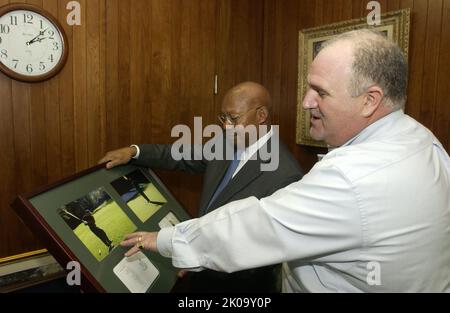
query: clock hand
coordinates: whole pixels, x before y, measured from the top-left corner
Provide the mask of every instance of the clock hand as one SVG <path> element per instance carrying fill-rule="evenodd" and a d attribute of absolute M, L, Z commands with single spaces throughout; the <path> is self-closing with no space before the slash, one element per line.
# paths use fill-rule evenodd
<path fill-rule="evenodd" d="M 28 46 L 36 42 L 41 42 L 43 40 L 48 38 L 49 37 L 45 37 L 41 38 L 37 37 L 28 42 L 27 43 Z"/>
<path fill-rule="evenodd" d="M 26 42 L 27 47 L 28 46 L 39 40 L 38 38 L 43 35 L 45 34 L 45 33 L 48 29 L 48 28 L 43 31 L 40 31 L 38 35 L 32 39 L 30 41 Z"/>
<path fill-rule="evenodd" d="M 38 41 L 38 37 L 36 37 L 26 43 L 27 46 L 29 46 L 37 41 Z"/>
<path fill-rule="evenodd" d="M 28 46 L 34 43 L 34 41 L 35 43 L 37 39 L 40 35 L 39 33 L 39 35 L 30 40 L 31 41 L 26 42 L 27 47 Z"/>

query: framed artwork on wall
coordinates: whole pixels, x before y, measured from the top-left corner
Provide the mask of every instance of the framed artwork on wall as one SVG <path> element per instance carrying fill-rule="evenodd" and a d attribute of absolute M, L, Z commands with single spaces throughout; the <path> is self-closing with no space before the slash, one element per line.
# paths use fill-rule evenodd
<path fill-rule="evenodd" d="M 137 231 L 158 231 L 162 228 L 174 225 L 190 217 L 155 174 L 151 170 L 130 165 L 122 166 L 107 170 L 103 165 L 99 165 L 29 194 L 19 195 L 11 205 L 23 221 L 44 244 L 48 250 L 63 268 L 70 271 L 76 268 L 67 264 L 78 264 L 80 269 L 80 288 L 87 292 L 131 292 L 135 293 L 158 292 L 169 292 L 175 284 L 177 270 L 170 264 L 172 260 L 148 251 L 141 251 L 127 259 L 123 254 L 129 249 L 119 246 L 125 235 Z"/>
<path fill-rule="evenodd" d="M 307 74 L 312 61 L 319 51 L 323 43 L 337 35 L 352 30 L 367 28 L 374 29 L 384 34 L 390 39 L 397 43 L 402 49 L 406 56 L 408 57 L 410 24 L 410 9 L 406 9 L 386 13 L 381 15 L 381 24 L 376 26 L 368 26 L 366 17 L 325 25 L 319 27 L 304 29 L 299 32 L 299 55 L 298 62 L 299 66 L 298 73 L 297 115 L 296 132 L 296 143 L 303 145 L 321 147 L 327 147 L 324 142 L 314 140 L 310 135 L 310 113 L 302 108 L 302 102 L 308 88 L 307 81 Z"/>

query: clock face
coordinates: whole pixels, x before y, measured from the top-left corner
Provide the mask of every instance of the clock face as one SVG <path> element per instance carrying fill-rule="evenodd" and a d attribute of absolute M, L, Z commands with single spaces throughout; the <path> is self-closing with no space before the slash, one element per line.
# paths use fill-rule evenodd
<path fill-rule="evenodd" d="M 29 9 L 13 9 L 0 16 L 0 65 L 5 73 L 20 80 L 31 81 L 42 80 L 54 75 L 55 71 L 60 69 L 65 58 L 65 42 L 64 37 L 57 25 L 44 15 Z"/>

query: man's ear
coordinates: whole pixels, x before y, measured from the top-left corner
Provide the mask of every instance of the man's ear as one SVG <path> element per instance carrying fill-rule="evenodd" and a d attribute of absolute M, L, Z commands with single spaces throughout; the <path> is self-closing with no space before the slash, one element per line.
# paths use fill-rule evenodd
<path fill-rule="evenodd" d="M 262 124 L 266 122 L 268 118 L 269 112 L 268 114 L 268 109 L 266 107 L 262 107 L 257 110 L 257 116 L 258 124 Z"/>
<path fill-rule="evenodd" d="M 369 87 L 366 92 L 365 104 L 362 110 L 362 115 L 365 117 L 369 117 L 373 115 L 376 111 L 382 104 L 384 93 L 382 89 L 379 86 L 376 85 Z"/>

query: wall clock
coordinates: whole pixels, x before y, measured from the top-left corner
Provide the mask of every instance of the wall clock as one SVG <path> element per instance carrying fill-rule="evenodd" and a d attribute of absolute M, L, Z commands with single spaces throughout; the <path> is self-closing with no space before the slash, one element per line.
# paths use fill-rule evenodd
<path fill-rule="evenodd" d="M 9 4 L 4 6 L 0 7 L 0 70 L 11 78 L 26 82 L 37 82 L 46 80 L 56 75 L 63 67 L 67 59 L 68 53 L 68 47 L 67 38 L 61 24 L 48 12 L 38 7 L 27 4 Z"/>

